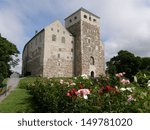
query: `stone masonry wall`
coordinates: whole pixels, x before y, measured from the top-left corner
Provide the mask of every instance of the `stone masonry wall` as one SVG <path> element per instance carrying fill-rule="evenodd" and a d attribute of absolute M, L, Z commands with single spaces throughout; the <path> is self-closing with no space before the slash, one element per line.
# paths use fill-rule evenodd
<path fill-rule="evenodd" d="M 67 29 L 71 32 L 74 37 L 74 75 L 77 76 L 82 74 L 82 63 L 81 56 L 82 58 L 81 49 L 81 22 L 77 22 L 79 23 L 76 23 L 68 28 Z"/>
<path fill-rule="evenodd" d="M 94 72 L 94 76 L 96 76 L 96 77 L 100 75 L 100 74 L 104 74 L 104 58 L 103 49 L 102 45 L 103 46 L 100 41 L 100 34 L 99 27 L 88 23 L 83 21 L 82 22 L 82 27 L 81 25 L 82 31 L 82 36 L 81 34 L 82 40 L 82 73 L 89 75 L 91 75 L 92 70 Z M 95 58 L 94 59 L 94 65 L 90 64 L 91 60 L 91 57 Z"/>

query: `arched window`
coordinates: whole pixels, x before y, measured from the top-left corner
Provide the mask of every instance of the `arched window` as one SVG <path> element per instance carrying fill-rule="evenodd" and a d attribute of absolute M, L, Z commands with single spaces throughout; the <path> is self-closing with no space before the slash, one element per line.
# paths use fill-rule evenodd
<path fill-rule="evenodd" d="M 94 73 L 95 72 L 91 71 L 91 77 L 94 77 Z"/>
<path fill-rule="evenodd" d="M 91 56 L 90 61 L 90 65 L 94 65 L 95 64 L 94 61 L 94 57 Z"/>

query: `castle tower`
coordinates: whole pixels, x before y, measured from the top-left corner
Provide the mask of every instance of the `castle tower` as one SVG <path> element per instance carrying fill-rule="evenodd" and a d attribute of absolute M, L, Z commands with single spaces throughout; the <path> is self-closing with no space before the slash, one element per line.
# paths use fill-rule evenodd
<path fill-rule="evenodd" d="M 89 75 L 93 77 L 95 76 L 96 77 L 100 75 L 105 73 L 104 70 L 104 48 L 102 43 L 100 40 L 100 23 L 99 25 L 100 18 L 94 14 L 83 8 L 78 9 L 76 12 L 69 16 L 65 19 L 65 25 L 67 29 L 71 32 L 75 39 L 73 45 L 74 43 L 74 74 L 75 76 L 83 74 L 85 74 Z"/>

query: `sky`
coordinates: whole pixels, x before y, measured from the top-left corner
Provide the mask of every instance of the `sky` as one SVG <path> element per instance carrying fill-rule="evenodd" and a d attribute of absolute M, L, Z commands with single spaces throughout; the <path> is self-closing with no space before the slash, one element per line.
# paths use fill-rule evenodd
<path fill-rule="evenodd" d="M 121 50 L 127 50 L 133 53 L 137 56 L 146 57 L 150 57 L 150 0 L 0 0 L 0 32 L 3 37 L 5 37 L 10 41 L 16 45 L 21 54 L 19 55 L 20 61 L 18 66 L 12 70 L 16 71 L 21 72 L 21 67 L 22 63 L 21 62 L 22 52 L 24 45 L 35 35 L 35 30 L 39 31 L 54 21 L 57 20 L 61 21 L 62 24 L 64 24 L 64 18 L 65 18 L 77 10 L 82 7 L 99 16 L 100 16 L 100 37 L 105 47 L 105 61 L 107 61 L 114 56 Z"/>

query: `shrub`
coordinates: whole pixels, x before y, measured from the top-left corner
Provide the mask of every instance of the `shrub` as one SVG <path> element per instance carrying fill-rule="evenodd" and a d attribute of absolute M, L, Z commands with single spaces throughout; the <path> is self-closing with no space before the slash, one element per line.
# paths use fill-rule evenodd
<path fill-rule="evenodd" d="M 85 113 L 90 112 L 94 113 L 103 112 L 150 112 L 150 92 L 149 88 L 143 88 L 139 87 L 134 83 L 130 83 L 130 81 L 129 80 L 125 78 L 125 73 L 120 73 L 113 76 L 112 75 L 109 77 L 101 76 L 97 78 L 90 78 L 85 75 L 81 75 L 81 76 L 67 79 L 63 80 L 63 79 L 58 80 L 45 78 L 37 78 L 34 83 L 27 84 L 27 88 L 32 96 L 32 101 L 34 108 L 35 112 L 64 112 L 68 113 L 72 112 Z"/>

